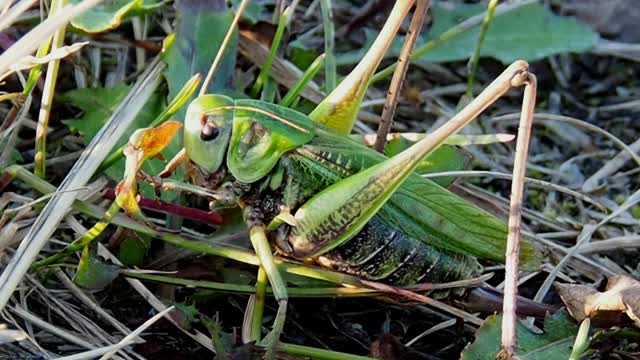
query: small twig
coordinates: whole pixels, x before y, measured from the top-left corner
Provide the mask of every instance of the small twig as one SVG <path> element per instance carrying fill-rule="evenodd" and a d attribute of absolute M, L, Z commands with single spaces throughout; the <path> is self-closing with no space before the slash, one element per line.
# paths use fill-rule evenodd
<path fill-rule="evenodd" d="M 25 12 L 30 8 L 31 8 L 36 1 L 34 0 L 25 0 L 19 2 L 9 9 L 11 10 L 4 12 L 1 17 L 0 26 L 0 31 L 4 30 L 13 24 L 19 17 L 21 15 Z M 8 9 L 11 3 L 6 4 L 6 9 Z"/>
<path fill-rule="evenodd" d="M 260 43 L 252 33 L 248 31 L 241 31 L 238 44 L 238 51 L 251 62 L 257 66 L 262 66 L 265 62 L 269 55 L 269 50 L 264 44 Z M 276 56 L 273 60 L 271 71 L 272 78 L 281 85 L 291 89 L 297 85 L 304 73 L 292 63 L 280 57 Z M 315 103 L 320 103 L 326 95 L 320 90 L 320 86 L 311 80 L 299 95 Z"/>
<path fill-rule="evenodd" d="M 21 317 L 26 321 L 60 338 L 82 347 L 89 349 L 93 349 L 97 346 L 71 332 L 52 324 L 20 306 L 18 305 L 10 308 L 16 315 Z"/>
<path fill-rule="evenodd" d="M 57 360 L 83 360 L 94 359 L 98 356 L 102 355 L 113 350 L 116 351 L 127 345 L 133 344 L 133 341 L 129 341 L 125 343 L 120 342 L 116 344 L 107 346 L 100 348 L 67 356 L 57 358 Z"/>
<path fill-rule="evenodd" d="M 250 1 L 251 0 L 242 0 L 242 1 L 229 28 L 212 64 L 202 85 L 199 92 L 199 97 L 205 94 L 207 90 L 208 86 L 211 81 L 216 70 L 222 60 L 224 53 L 233 34 L 237 26 L 239 20 L 246 8 Z"/>
<path fill-rule="evenodd" d="M 314 14 L 320 2 L 320 0 L 315 0 L 311 2 L 311 3 L 308 7 L 303 17 L 305 19 L 309 18 L 310 16 Z"/>
<path fill-rule="evenodd" d="M 54 272 L 56 276 L 69 291 L 82 303 L 90 309 L 94 311 L 98 316 L 102 318 L 112 326 L 125 335 L 129 334 L 131 331 L 126 326 L 116 319 L 96 303 L 84 290 L 79 288 L 62 270 L 58 269 Z"/>
<path fill-rule="evenodd" d="M 395 70 L 385 102 L 381 119 L 377 132 L 377 138 L 373 148 L 379 152 L 383 152 L 386 141 L 386 137 L 390 130 L 396 110 L 399 95 L 402 88 L 410 60 L 411 54 L 414 48 L 428 10 L 430 4 L 430 0 L 418 0 L 412 18 L 405 40 L 398 59 L 399 65 Z"/>
<path fill-rule="evenodd" d="M 628 235 L 619 237 L 611 238 L 604 240 L 600 240 L 594 243 L 587 244 L 582 246 L 579 252 L 585 254 L 590 254 L 611 251 L 617 251 L 625 249 L 635 249 L 640 247 L 640 235 Z"/>
<path fill-rule="evenodd" d="M 26 98 L 24 103 L 17 113 L 15 121 L 5 130 L 0 134 L 3 138 L 0 138 L 0 145 L 4 145 L 0 154 L 0 168 L 6 167 L 18 141 L 18 132 L 28 113 L 32 102 L 32 96 L 28 95 Z"/>
<path fill-rule="evenodd" d="M 536 186 L 545 190 L 556 191 L 572 196 L 579 200 L 584 201 L 597 207 L 603 211 L 607 211 L 608 208 L 603 204 L 588 196 L 564 186 L 542 180 L 526 177 L 523 180 L 530 185 Z M 427 178 L 456 177 L 456 178 L 465 177 L 472 177 L 487 176 L 502 179 L 512 180 L 513 178 L 511 174 L 492 171 L 477 171 L 472 170 L 468 171 L 446 171 L 435 173 L 429 173 L 421 174 L 422 177 Z"/>
<path fill-rule="evenodd" d="M 280 105 L 287 107 L 290 107 L 300 94 L 305 88 L 312 80 L 315 75 L 321 67 L 325 59 L 325 54 L 321 54 L 313 61 L 311 65 L 307 68 L 302 76 L 295 84 L 285 95 L 280 102 Z"/>
<path fill-rule="evenodd" d="M 132 18 L 132 28 L 135 41 L 139 43 L 143 42 L 147 38 L 148 22 L 144 16 Z M 136 46 L 135 50 L 136 66 L 136 71 L 140 72 L 144 69 L 146 61 L 146 50 L 140 46 Z"/>
<path fill-rule="evenodd" d="M 555 241 L 551 241 L 535 234 L 525 231 L 521 232 L 528 238 L 537 242 L 547 247 L 552 250 L 560 252 L 564 254 L 568 254 L 571 250 L 559 245 Z M 616 273 L 605 266 L 591 259 L 579 254 L 575 254 L 573 257 L 583 263 L 591 267 L 596 271 L 607 275 L 616 275 Z"/>
<path fill-rule="evenodd" d="M 367 280 L 359 280 L 363 285 L 369 288 L 381 291 L 388 293 L 395 294 L 408 298 L 433 307 L 461 318 L 468 322 L 480 326 L 483 321 L 479 318 L 467 312 L 454 307 L 429 297 L 404 289 L 389 285 Z"/>
<path fill-rule="evenodd" d="M 418 335 L 406 343 L 405 346 L 409 347 L 421 339 L 433 333 L 446 328 L 450 327 L 454 325 L 459 321 L 457 320 L 459 319 L 453 318 L 440 323 L 428 329 L 422 333 Z"/>
<path fill-rule="evenodd" d="M 591 192 L 597 188 L 601 180 L 602 180 L 618 171 L 629 159 L 630 161 L 630 156 L 628 152 L 622 151 L 608 162 L 592 175 L 583 183 L 582 190 L 586 192 Z M 640 138 L 633 143 L 628 148 L 636 153 L 640 152 Z"/>
<path fill-rule="evenodd" d="M 110 149 L 118 141 L 160 83 L 163 67 L 158 57 L 141 76 L 111 117 L 96 135 L 60 185 L 59 190 L 65 190 L 77 188 L 84 186 L 107 155 L 104 149 Z M 11 295 L 26 273 L 34 260 L 68 210 L 70 209 L 77 197 L 77 192 L 64 192 L 53 197 L 42 211 L 20 245 L 15 255 L 0 276 L 0 309 L 4 308 Z"/>

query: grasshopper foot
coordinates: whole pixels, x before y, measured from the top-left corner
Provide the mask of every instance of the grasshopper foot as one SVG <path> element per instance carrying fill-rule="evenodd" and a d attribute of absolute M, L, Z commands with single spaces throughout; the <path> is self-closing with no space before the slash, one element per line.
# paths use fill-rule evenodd
<path fill-rule="evenodd" d="M 289 208 L 285 207 L 281 207 L 280 211 L 271 221 L 268 225 L 267 228 L 268 231 L 273 231 L 283 224 L 286 224 L 293 227 L 297 225 L 297 221 L 294 216 L 291 212 Z"/>

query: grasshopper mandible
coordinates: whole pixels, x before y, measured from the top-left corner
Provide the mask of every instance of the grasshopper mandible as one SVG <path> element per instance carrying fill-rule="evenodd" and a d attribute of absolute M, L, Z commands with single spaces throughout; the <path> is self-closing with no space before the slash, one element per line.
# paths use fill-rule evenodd
<path fill-rule="evenodd" d="M 411 2 L 398 1 L 378 38 L 361 64 L 308 116 L 288 108 L 256 100 L 236 100 L 220 95 L 201 95 L 189 105 L 185 121 L 184 154 L 190 165 L 189 175 L 196 179 L 217 179 L 206 186 L 216 193 L 216 200 L 242 208 L 250 239 L 272 286 L 279 305 L 272 340 L 277 339 L 283 325 L 287 298 L 286 286 L 274 263 L 272 244 L 281 252 L 296 259 L 314 259 L 321 265 L 370 279 L 399 285 L 457 280 L 481 272 L 477 258 L 505 261 L 507 225 L 494 216 L 414 172 L 417 166 L 450 135 L 457 132 L 512 87 L 527 86 L 522 112 L 526 125 L 520 129 L 520 135 L 530 131 L 530 121 L 535 101 L 535 78 L 524 61 L 516 61 L 459 113 L 438 129 L 399 154 L 389 158 L 348 137 L 366 86 L 396 32 L 401 20 L 411 7 Z M 525 241 L 520 252 L 521 265 L 527 268 L 536 267 L 536 250 Z"/>

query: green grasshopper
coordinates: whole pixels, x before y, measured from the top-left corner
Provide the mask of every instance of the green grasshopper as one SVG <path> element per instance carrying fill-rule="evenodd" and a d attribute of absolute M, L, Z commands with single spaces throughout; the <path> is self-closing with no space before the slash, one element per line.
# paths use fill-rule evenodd
<path fill-rule="evenodd" d="M 482 270 L 477 258 L 505 262 L 507 225 L 494 216 L 414 172 L 417 166 L 450 135 L 458 131 L 510 88 L 527 85 L 522 117 L 529 120 L 535 101 L 535 78 L 524 61 L 515 62 L 458 114 L 441 127 L 399 154 L 389 158 L 348 137 L 368 82 L 403 18 L 411 5 L 398 1 L 380 35 L 361 64 L 308 116 L 288 108 L 257 100 L 236 100 L 220 95 L 201 95 L 189 105 L 185 120 L 184 153 L 190 164 L 188 174 L 199 184 L 203 183 L 214 192 L 217 202 L 242 208 L 250 239 L 272 286 L 279 306 L 270 345 L 274 345 L 283 326 L 287 297 L 286 286 L 274 263 L 272 243 L 283 254 L 301 260 L 313 259 L 321 265 L 368 279 L 397 285 L 458 280 L 476 275 Z M 525 241 L 520 252 L 521 266 L 534 269 L 537 264 L 536 250 Z M 529 131 L 531 123 L 523 129 Z"/>

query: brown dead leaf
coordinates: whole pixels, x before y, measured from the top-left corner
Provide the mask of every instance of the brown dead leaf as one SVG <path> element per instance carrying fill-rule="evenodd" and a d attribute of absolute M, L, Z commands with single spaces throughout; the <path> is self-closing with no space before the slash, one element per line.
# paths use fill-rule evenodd
<path fill-rule="evenodd" d="M 152 157 L 159 155 L 162 150 L 170 143 L 173 137 L 182 125 L 180 122 L 174 121 L 168 121 L 154 128 L 139 129 L 130 136 L 129 146 L 133 147 L 135 151 L 140 151 L 138 167 L 139 168 L 142 162 Z"/>
<path fill-rule="evenodd" d="M 590 286 L 570 284 L 556 284 L 556 288 L 567 309 L 573 318 L 580 321 L 588 317 L 592 320 L 595 326 L 607 327 L 620 324 L 626 322 L 630 319 L 635 322 L 636 326 L 640 326 L 640 282 L 628 276 L 613 276 L 608 279 L 606 290 L 603 293 Z"/>
<path fill-rule="evenodd" d="M 398 338 L 390 334 L 382 334 L 370 345 L 370 356 L 377 359 L 386 360 L 427 360 L 431 358 L 428 355 L 418 352 L 403 345 Z"/>

